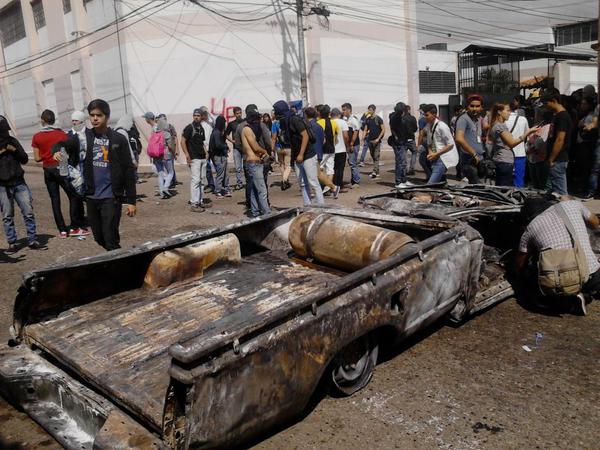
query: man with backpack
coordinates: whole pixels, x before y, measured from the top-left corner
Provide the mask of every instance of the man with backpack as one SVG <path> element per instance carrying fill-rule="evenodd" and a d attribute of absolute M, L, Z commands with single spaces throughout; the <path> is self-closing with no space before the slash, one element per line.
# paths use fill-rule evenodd
<path fill-rule="evenodd" d="M 147 152 L 155 167 L 158 177 L 158 193 L 162 199 L 168 199 L 172 197 L 170 190 L 173 177 L 173 163 L 175 148 L 174 139 L 169 131 L 168 124 L 164 118 L 155 118 L 154 113 L 148 112 L 143 115 L 147 122 L 152 127 L 152 131 L 148 141 Z"/>
<path fill-rule="evenodd" d="M 185 127 L 181 139 L 181 146 L 191 172 L 190 191 L 191 212 L 204 212 L 203 204 L 204 188 L 206 184 L 207 154 L 205 145 L 206 137 L 204 128 L 202 125 L 202 111 L 198 108 L 193 111 L 193 121 Z"/>
<path fill-rule="evenodd" d="M 529 288 L 525 291 L 529 295 L 537 290 L 547 298 L 568 298 L 575 299 L 575 305 L 582 315 L 586 315 L 586 300 L 583 294 L 593 294 L 600 291 L 600 265 L 593 251 L 586 226 L 592 229 L 598 229 L 600 222 L 597 216 L 593 214 L 580 202 L 572 200 L 556 203 L 544 198 L 533 198 L 525 201 L 522 211 L 524 221 L 527 226 L 521 238 L 515 262 L 515 274 L 522 277 L 525 273 L 530 256 L 537 256 L 538 271 L 535 290 Z"/>
<path fill-rule="evenodd" d="M 313 129 L 307 120 L 296 114 L 292 114 L 288 105 L 285 101 L 281 100 L 273 105 L 274 110 L 279 118 L 282 132 L 288 133 L 287 141 L 290 142 L 291 152 L 291 157 L 294 162 L 297 176 L 300 181 L 300 188 L 303 199 L 304 205 L 307 206 L 311 204 L 311 188 L 315 191 L 316 203 L 323 204 L 324 200 L 322 190 L 318 178 L 318 166 L 315 148 L 316 139 Z"/>
<path fill-rule="evenodd" d="M 28 156 L 18 140 L 9 134 L 11 127 L 4 116 L 0 116 L 0 207 L 2 214 L 4 229 L 8 244 L 7 253 L 17 252 L 17 235 L 14 220 L 14 201 L 20 207 L 26 229 L 28 246 L 33 249 L 40 249 L 40 244 L 37 240 L 35 219 L 33 211 L 31 192 L 24 179 L 24 171 L 22 166 L 28 162 Z"/>
<path fill-rule="evenodd" d="M 400 102 L 395 105 L 394 112 L 389 115 L 389 124 L 391 132 L 388 143 L 393 149 L 395 157 L 395 188 L 404 188 L 411 185 L 407 179 L 407 166 L 406 162 L 408 146 L 408 141 L 409 137 L 414 136 L 415 131 L 414 124 L 410 120 L 406 113 L 406 105 Z"/>
<path fill-rule="evenodd" d="M 459 155 L 462 171 L 462 175 L 467 178 L 470 184 L 476 184 L 480 183 L 480 172 L 483 173 L 480 164 L 483 160 L 484 156 L 484 150 L 481 137 L 482 136 L 481 123 L 479 119 L 483 108 L 483 100 L 481 96 L 477 94 L 472 94 L 467 98 L 466 107 L 466 112 L 462 113 L 456 121 L 455 128 L 455 141 L 460 150 Z"/>

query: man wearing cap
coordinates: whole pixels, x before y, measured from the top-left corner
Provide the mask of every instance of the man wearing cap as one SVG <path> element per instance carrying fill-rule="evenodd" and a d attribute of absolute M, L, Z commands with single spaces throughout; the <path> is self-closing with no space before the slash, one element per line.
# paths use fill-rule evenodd
<path fill-rule="evenodd" d="M 172 189 L 178 184 L 176 173 L 176 162 L 179 155 L 179 144 L 177 138 L 177 133 L 175 128 L 168 120 L 166 114 L 160 112 L 156 117 L 156 119 L 163 119 L 167 122 L 168 126 L 168 130 L 173 140 L 175 146 L 174 150 L 173 169 L 173 177 L 169 187 Z"/>
<path fill-rule="evenodd" d="M 193 110 L 193 121 L 184 128 L 181 139 L 181 146 L 191 172 L 190 191 L 191 212 L 204 212 L 203 204 L 204 188 L 206 184 L 207 154 L 205 144 L 207 137 L 202 122 L 203 111 L 198 108 Z"/>
<path fill-rule="evenodd" d="M 67 140 L 67 136 L 60 128 L 55 126 L 55 114 L 50 110 L 44 110 L 41 115 L 41 130 L 33 136 L 31 145 L 34 155 L 35 162 L 41 162 L 43 166 L 44 179 L 50 198 L 54 219 L 61 238 L 65 238 L 69 236 L 69 230 L 75 234 L 77 230 L 81 230 L 84 226 L 84 213 L 81 199 L 70 185 L 66 177 L 60 175 L 58 167 L 59 163 L 53 158 L 52 149 L 57 143 Z M 70 217 L 71 225 L 67 227 L 61 210 L 60 189 L 64 190 L 69 200 L 70 208 Z"/>
<path fill-rule="evenodd" d="M 28 163 L 28 156 L 19 142 L 9 134 L 10 126 L 4 116 L 0 116 L 0 208 L 2 212 L 4 229 L 8 244 L 7 252 L 11 253 L 17 251 L 17 235 L 14 222 L 14 205 L 15 199 L 21 211 L 27 232 L 27 241 L 30 248 L 36 249 L 40 247 L 36 234 L 36 225 L 33 210 L 31 193 L 24 179 L 24 173 L 22 165 Z"/>

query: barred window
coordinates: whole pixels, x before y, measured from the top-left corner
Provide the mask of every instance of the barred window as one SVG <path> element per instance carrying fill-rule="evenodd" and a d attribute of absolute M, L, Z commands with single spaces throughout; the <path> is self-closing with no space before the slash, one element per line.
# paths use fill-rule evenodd
<path fill-rule="evenodd" d="M 15 2 L 0 11 L 0 34 L 2 41 L 2 45 L 5 47 L 18 41 L 26 37 L 24 22 L 22 14 L 20 2 Z"/>
<path fill-rule="evenodd" d="M 71 4 L 70 0 L 62 0 L 63 9 L 63 13 L 66 14 L 70 12 L 71 10 Z"/>
<path fill-rule="evenodd" d="M 38 30 L 46 25 L 46 22 L 44 13 L 42 0 L 33 0 L 31 4 L 35 25 L 36 30 Z"/>
<path fill-rule="evenodd" d="M 454 72 L 434 71 L 419 71 L 419 77 L 420 93 L 424 94 L 447 93 L 456 93 L 456 75 Z"/>
<path fill-rule="evenodd" d="M 555 42 L 556 46 L 564 46 L 582 43 L 593 42 L 597 40 L 598 32 L 598 25 L 597 21 L 589 21 L 575 24 L 557 27 L 555 29 Z"/>

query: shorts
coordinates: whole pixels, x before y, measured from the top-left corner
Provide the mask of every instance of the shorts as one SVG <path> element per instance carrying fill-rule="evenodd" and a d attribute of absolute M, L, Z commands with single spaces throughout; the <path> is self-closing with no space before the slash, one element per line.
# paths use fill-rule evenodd
<path fill-rule="evenodd" d="M 334 160 L 335 154 L 331 153 L 332 154 L 323 154 L 323 158 L 321 162 L 320 166 L 323 171 L 328 176 L 330 176 L 334 174 Z"/>

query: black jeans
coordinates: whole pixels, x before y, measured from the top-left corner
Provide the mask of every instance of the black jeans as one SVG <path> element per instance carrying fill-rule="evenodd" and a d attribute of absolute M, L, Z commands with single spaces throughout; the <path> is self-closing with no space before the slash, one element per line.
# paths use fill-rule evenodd
<path fill-rule="evenodd" d="M 56 225 L 59 231 L 64 232 L 68 231 L 61 209 L 60 191 L 59 186 L 65 192 L 69 200 L 70 224 L 69 228 L 73 229 L 80 228 L 85 226 L 83 199 L 75 192 L 66 179 L 60 175 L 58 168 L 44 168 L 44 180 L 50 197 L 53 214 Z"/>
<path fill-rule="evenodd" d="M 470 184 L 479 184 L 480 180 L 478 172 L 478 168 L 474 161 L 473 157 L 469 154 L 466 153 L 461 150 L 459 153 L 460 157 L 461 171 L 461 175 L 467 178 Z"/>
<path fill-rule="evenodd" d="M 595 294 L 599 292 L 600 292 L 600 269 L 594 273 L 590 275 L 590 277 L 582 289 L 582 292 L 586 293 Z"/>
<path fill-rule="evenodd" d="M 336 186 L 343 187 L 344 168 L 346 163 L 347 153 L 346 152 L 342 153 L 336 153 L 334 157 L 334 169 L 333 182 Z"/>
<path fill-rule="evenodd" d="M 87 198 L 87 204 L 88 218 L 95 241 L 101 246 L 107 250 L 112 250 L 120 248 L 119 226 L 121 217 L 122 203 L 115 199 L 103 199 L 99 200 Z"/>
<path fill-rule="evenodd" d="M 499 162 L 495 162 L 496 170 L 496 177 L 495 184 L 498 186 L 513 186 L 513 174 L 514 164 L 510 163 Z"/>

